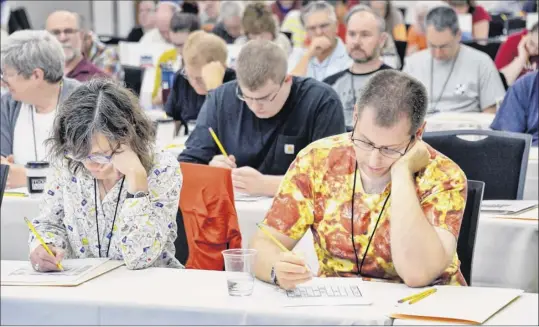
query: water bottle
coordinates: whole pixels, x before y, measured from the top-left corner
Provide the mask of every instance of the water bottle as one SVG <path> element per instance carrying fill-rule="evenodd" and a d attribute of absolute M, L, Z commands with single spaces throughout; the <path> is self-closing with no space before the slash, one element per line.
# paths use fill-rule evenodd
<path fill-rule="evenodd" d="M 167 100 L 169 93 L 173 86 L 174 76 L 175 74 L 172 63 L 168 62 L 160 65 L 162 74 L 161 83 L 163 104 L 165 104 Z"/>

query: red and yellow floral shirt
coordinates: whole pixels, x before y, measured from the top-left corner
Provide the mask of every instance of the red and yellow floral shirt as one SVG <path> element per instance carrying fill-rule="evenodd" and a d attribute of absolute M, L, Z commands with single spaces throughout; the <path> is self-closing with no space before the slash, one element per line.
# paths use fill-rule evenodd
<path fill-rule="evenodd" d="M 349 132 L 319 140 L 311 144 L 300 152 L 283 179 L 278 193 L 264 221 L 265 224 L 296 240 L 300 240 L 309 227 L 313 233 L 315 250 L 320 264 L 318 275 L 322 277 L 356 276 L 358 271 L 357 262 L 361 262 L 365 256 L 360 275 L 397 282 L 402 282 L 395 269 L 392 259 L 390 244 L 390 217 L 391 195 L 381 216 L 366 256 L 364 253 L 383 205 L 391 190 L 390 183 L 381 194 L 368 194 L 363 191 L 359 174 L 356 183 L 354 206 L 354 241 L 358 258 L 356 262 L 352 241 L 351 228 L 351 214 L 352 188 L 356 164 L 355 155 Z M 453 161 L 429 147 L 431 159 L 428 165 L 415 176 L 417 195 L 427 219 L 432 225 L 449 231 L 458 239 L 467 193 L 467 181 L 464 173 Z M 452 263 L 433 284 L 467 285 L 459 269 L 460 264 L 456 252 Z"/>

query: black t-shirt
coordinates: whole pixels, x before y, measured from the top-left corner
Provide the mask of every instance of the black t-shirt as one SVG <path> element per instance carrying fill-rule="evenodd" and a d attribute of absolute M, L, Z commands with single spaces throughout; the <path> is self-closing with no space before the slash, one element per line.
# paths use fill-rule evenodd
<path fill-rule="evenodd" d="M 220 152 L 207 128 L 212 127 L 229 155 L 235 155 L 237 167 L 249 166 L 264 174 L 283 176 L 299 151 L 314 141 L 326 137 L 343 133 L 345 129 L 342 105 L 335 91 L 329 86 L 311 78 L 293 77 L 291 91 L 282 109 L 273 117 L 264 120 L 256 117 L 246 104 L 236 96 L 237 81 L 232 81 L 210 92 L 200 112 L 195 129 L 186 142 L 186 148 L 179 156 L 179 161 L 207 164 Z"/>
<path fill-rule="evenodd" d="M 206 95 L 199 95 L 189 83 L 186 77 L 180 72 L 176 73 L 172 89 L 168 97 L 164 108 L 168 116 L 177 121 L 183 121 L 187 122 L 191 120 L 196 120 L 203 104 L 206 98 Z M 223 78 L 223 83 L 225 83 L 236 79 L 236 75 L 234 70 L 227 68 Z"/>
<path fill-rule="evenodd" d="M 231 36 L 226 30 L 223 23 L 222 22 L 215 25 L 212 31 L 212 33 L 220 37 L 228 44 L 232 44 L 235 42 L 236 38 Z"/>

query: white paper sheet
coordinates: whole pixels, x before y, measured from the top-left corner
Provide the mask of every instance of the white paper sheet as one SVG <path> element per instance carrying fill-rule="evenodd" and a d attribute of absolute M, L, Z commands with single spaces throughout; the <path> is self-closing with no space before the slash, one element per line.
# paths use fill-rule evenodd
<path fill-rule="evenodd" d="M 73 286 L 78 285 L 90 279 L 123 265 L 123 261 L 113 261 L 106 258 L 93 258 L 89 259 L 67 259 L 62 261 L 63 271 L 53 272 L 40 272 L 36 271 L 31 267 L 30 262 L 9 262 L 2 261 L 1 282 L 2 285 L 39 285 L 62 286 Z"/>
<path fill-rule="evenodd" d="M 336 306 L 359 305 L 368 305 L 373 304 L 371 300 L 367 298 L 362 290 L 362 282 L 360 279 L 348 278 L 313 278 L 312 280 L 299 286 L 295 290 L 289 291 L 279 290 L 280 294 L 279 302 L 282 306 L 287 307 L 314 306 Z"/>

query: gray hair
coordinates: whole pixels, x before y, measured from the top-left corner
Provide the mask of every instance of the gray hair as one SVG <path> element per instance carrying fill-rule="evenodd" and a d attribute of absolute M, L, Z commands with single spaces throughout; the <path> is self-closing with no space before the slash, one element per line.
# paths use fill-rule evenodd
<path fill-rule="evenodd" d="M 72 159 L 66 159 L 68 167 L 74 174 L 80 169 L 85 169 L 82 161 L 90 154 L 93 138 L 98 132 L 106 137 L 114 153 L 118 151 L 121 145 L 128 145 L 136 154 L 147 171 L 152 168 L 153 156 L 153 149 L 155 138 L 155 128 L 150 120 L 139 106 L 137 97 L 130 91 L 111 80 L 95 78 L 77 87 L 61 105 L 54 120 L 53 133 L 46 143 L 51 146 L 51 154 L 54 159 L 63 159 L 68 153 Z"/>
<path fill-rule="evenodd" d="M 260 40 L 251 40 L 244 45 L 240 51 L 236 63 L 236 75 L 239 84 L 251 91 L 255 91 L 263 87 L 268 80 L 278 83 L 282 83 L 287 74 L 287 55 L 283 49 L 272 41 Z"/>
<path fill-rule="evenodd" d="M 453 35 L 457 35 L 460 30 L 458 18 L 457 14 L 454 9 L 448 6 L 438 6 L 431 9 L 427 14 L 425 18 L 425 27 L 432 26 L 439 32 L 449 29 Z"/>
<path fill-rule="evenodd" d="M 359 4 L 351 8 L 345 17 L 345 22 L 347 26 L 350 20 L 353 15 L 359 12 L 367 12 L 373 15 L 375 18 L 377 22 L 380 33 L 381 33 L 385 32 L 386 26 L 385 20 L 381 17 L 370 7 L 363 4 Z"/>
<path fill-rule="evenodd" d="M 382 127 L 392 127 L 402 119 L 403 115 L 409 118 L 411 125 L 410 134 L 414 134 L 424 122 L 428 104 L 427 91 L 423 84 L 418 80 L 405 73 L 395 70 L 383 70 L 372 75 L 356 104 L 357 109 L 358 119 L 363 111 L 367 107 L 376 112 L 376 124 Z"/>
<path fill-rule="evenodd" d="M 46 31 L 42 30 L 23 30 L 12 33 L 2 45 L 0 52 L 1 59 L 0 59 L 2 67 L 8 66 L 14 69 L 25 78 L 29 78 L 35 69 L 42 69 L 44 76 L 44 80 L 50 83 L 58 83 L 63 77 L 64 73 L 65 57 L 64 52 L 60 43 L 53 35 Z"/>
<path fill-rule="evenodd" d="M 197 15 L 192 13 L 175 12 L 171 19 L 170 28 L 171 32 L 177 33 L 178 32 L 192 32 L 200 29 L 200 24 L 199 19 Z"/>
<path fill-rule="evenodd" d="M 220 5 L 219 21 L 221 22 L 225 19 L 235 17 L 243 18 L 244 7 L 242 2 L 238 1 L 222 1 Z"/>
<path fill-rule="evenodd" d="M 310 1 L 308 5 L 302 8 L 300 16 L 300 20 L 303 26 L 305 26 L 305 22 L 308 16 L 314 12 L 325 11 L 327 12 L 329 16 L 331 21 L 335 23 L 337 22 L 337 18 L 335 8 L 330 4 L 326 1 L 323 1 Z"/>

